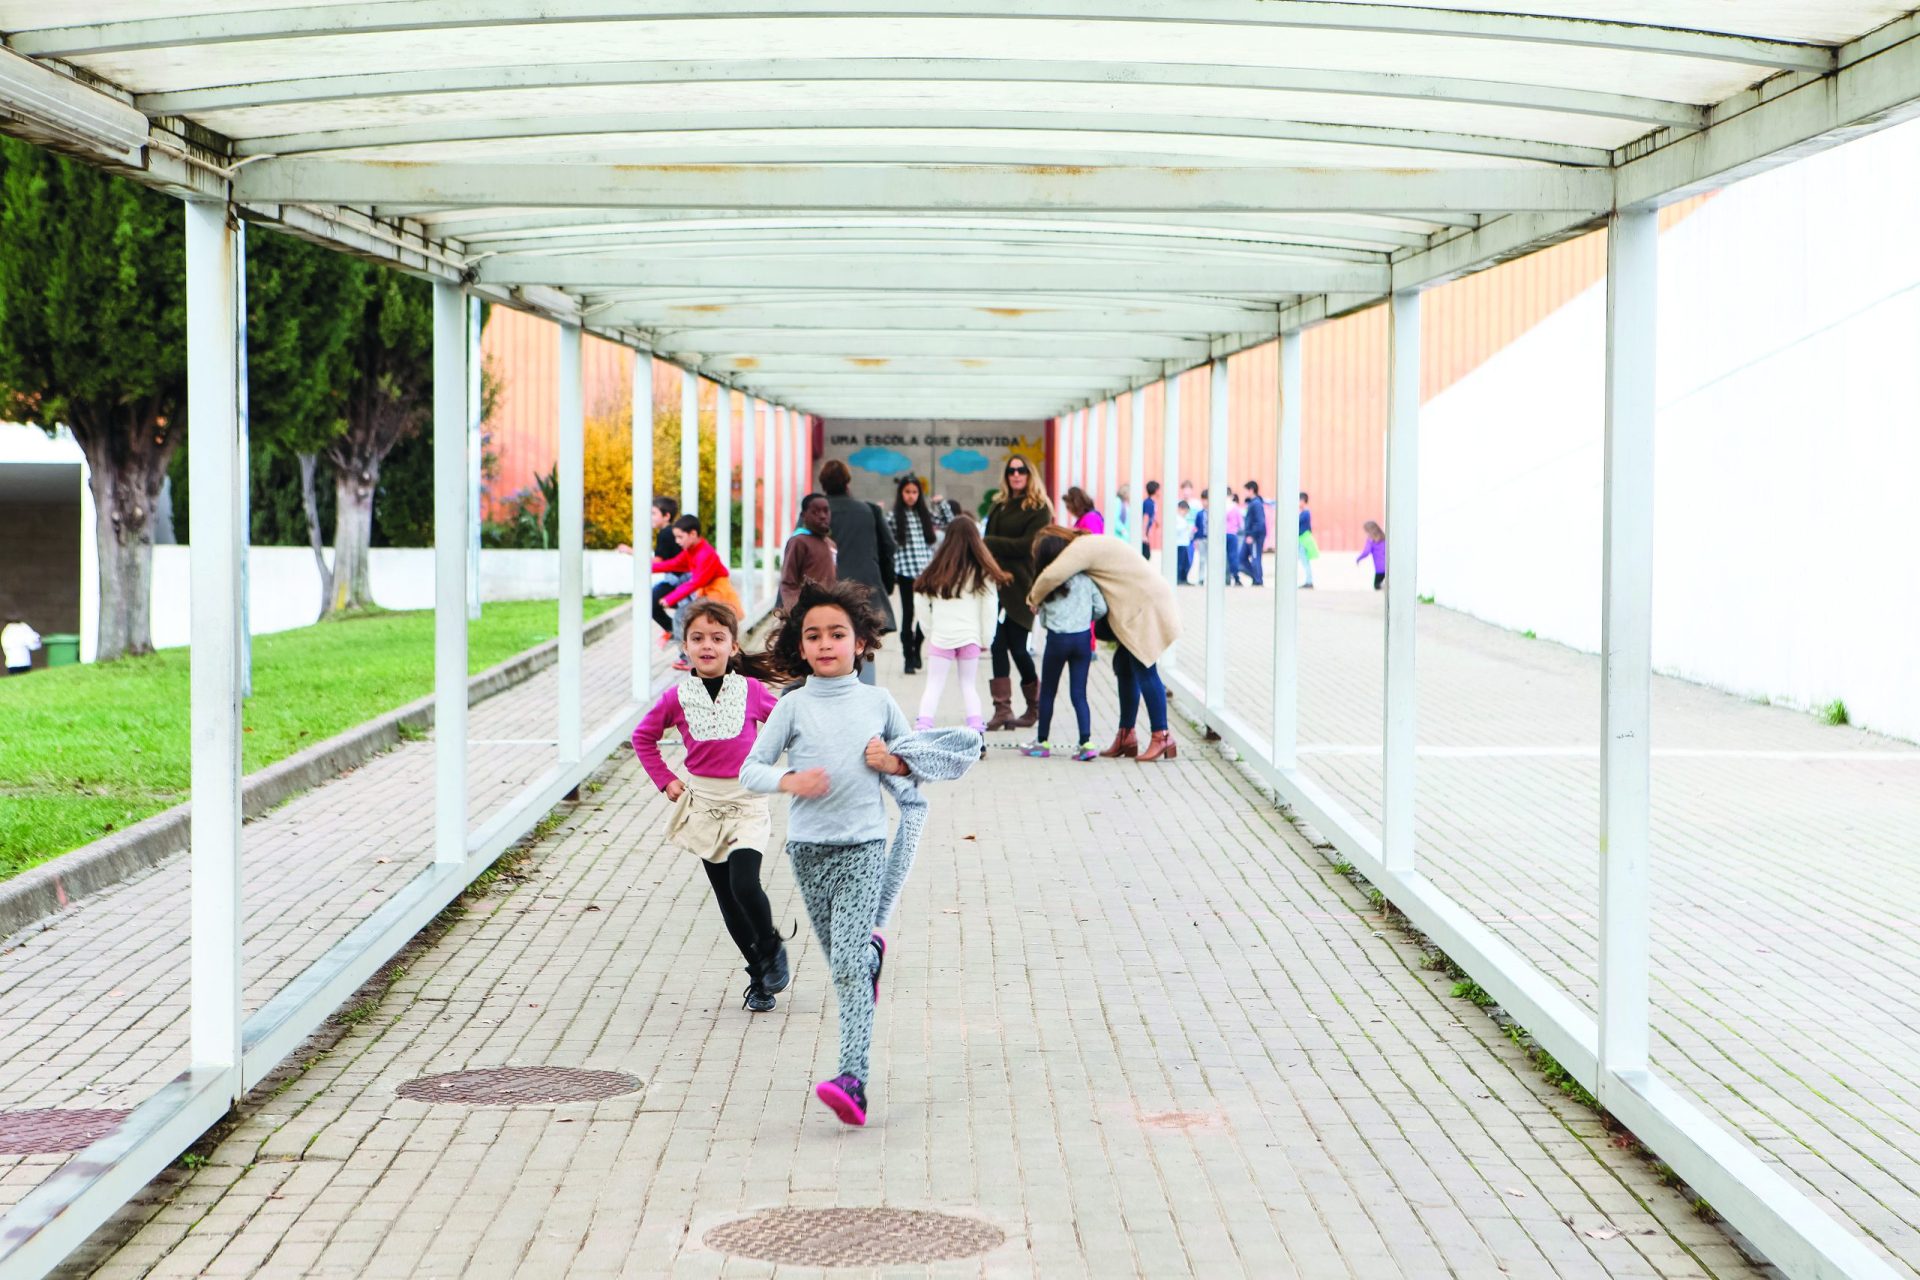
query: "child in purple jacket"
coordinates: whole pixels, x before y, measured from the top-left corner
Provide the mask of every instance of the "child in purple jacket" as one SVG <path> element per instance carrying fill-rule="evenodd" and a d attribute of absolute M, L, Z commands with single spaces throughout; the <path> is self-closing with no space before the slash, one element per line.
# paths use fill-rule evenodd
<path fill-rule="evenodd" d="M 741 767 L 777 701 L 761 679 L 747 673 L 760 665 L 740 652 L 737 615 L 723 602 L 697 598 L 686 610 L 682 636 L 691 669 L 661 695 L 633 733 L 632 748 L 651 779 L 675 804 L 665 833 L 669 842 L 700 856 L 729 934 L 745 959 L 750 980 L 744 1004 L 755 1013 L 775 1008 L 775 995 L 790 983 L 790 965 L 760 880 L 760 865 L 772 835 L 768 797 L 748 791 L 739 780 Z M 685 748 L 683 779 L 662 760 L 659 742 L 667 728 L 675 728 Z"/>
<path fill-rule="evenodd" d="M 1386 549 L 1384 532 L 1381 526 L 1373 521 L 1366 521 L 1363 526 L 1367 539 L 1365 546 L 1356 559 L 1356 563 L 1369 557 L 1373 559 L 1374 573 L 1374 590 L 1381 590 L 1385 579 L 1386 563 Z"/>

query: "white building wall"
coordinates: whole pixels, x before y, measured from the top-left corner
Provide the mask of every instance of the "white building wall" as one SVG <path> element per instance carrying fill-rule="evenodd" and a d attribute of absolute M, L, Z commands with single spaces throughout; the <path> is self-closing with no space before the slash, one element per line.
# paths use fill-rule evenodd
<path fill-rule="evenodd" d="M 308 547 L 252 547 L 250 554 L 250 620 L 252 634 L 265 634 L 310 625 L 319 619 L 320 575 Z M 488 550 L 481 551 L 482 601 L 558 600 L 558 551 Z M 158 649 L 189 644 L 191 593 L 189 546 L 155 546 L 151 614 L 153 643 Z M 393 610 L 425 610 L 433 608 L 433 553 L 431 548 L 374 548 L 370 554 L 370 581 L 375 604 Z M 625 594 L 631 587 L 631 558 L 616 551 L 587 551 L 585 593 L 592 596 Z"/>
<path fill-rule="evenodd" d="M 1811 708 L 1842 699 L 1854 723 L 1920 741 L 1920 339 L 1920 243 L 1912 218 L 1920 203 L 1920 125 L 1886 131 L 1728 189 L 1661 237 L 1654 651 L 1656 668 L 1739 693 Z M 1419 589 L 1447 606 L 1592 652 L 1598 648 L 1604 285 L 1593 287 L 1427 405 L 1422 418 Z"/>

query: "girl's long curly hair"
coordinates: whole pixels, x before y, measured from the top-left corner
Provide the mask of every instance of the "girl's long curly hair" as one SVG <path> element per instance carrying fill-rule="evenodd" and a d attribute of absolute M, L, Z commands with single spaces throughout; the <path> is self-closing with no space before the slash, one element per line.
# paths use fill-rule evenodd
<path fill-rule="evenodd" d="M 886 619 L 873 604 L 869 587 L 855 580 L 843 579 L 827 584 L 807 579 L 764 656 L 789 681 L 801 681 L 812 674 L 803 654 L 802 638 L 808 614 L 817 607 L 832 607 L 840 610 L 849 618 L 856 640 L 855 670 L 881 649 Z"/>
<path fill-rule="evenodd" d="M 739 618 L 729 605 L 715 600 L 697 598 L 688 606 L 684 620 L 682 634 L 698 619 L 710 620 L 726 628 L 733 637 L 733 652 L 729 659 L 728 670 L 773 685 L 787 684 L 789 677 L 765 654 L 750 654 L 743 650 Z"/>

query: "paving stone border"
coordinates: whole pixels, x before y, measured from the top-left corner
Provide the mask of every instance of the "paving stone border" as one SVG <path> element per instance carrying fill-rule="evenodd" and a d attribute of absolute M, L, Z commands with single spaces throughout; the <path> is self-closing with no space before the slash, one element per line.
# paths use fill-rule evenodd
<path fill-rule="evenodd" d="M 6 937 L 55 916 L 85 896 L 152 867 L 188 847 L 190 802 L 182 802 L 113 834 L 59 856 L 0 883 L 0 937 Z M 434 698 L 431 693 L 246 776 L 243 783 L 243 815 L 248 821 L 402 743 L 406 735 L 431 729 L 434 719 Z M 470 706 L 515 686 L 557 662 L 557 638 L 524 651 L 469 679 Z M 585 622 L 584 640 L 591 644 L 620 623 L 632 609 L 631 601 Z"/>

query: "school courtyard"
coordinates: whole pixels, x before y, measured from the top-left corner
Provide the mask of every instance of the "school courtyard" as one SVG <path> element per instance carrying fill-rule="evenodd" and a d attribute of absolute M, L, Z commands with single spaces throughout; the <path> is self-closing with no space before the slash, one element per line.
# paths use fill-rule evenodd
<path fill-rule="evenodd" d="M 627 752 L 616 752 L 554 826 L 368 987 L 222 1126 L 67 1262 L 63 1276 L 704 1276 L 781 1274 L 1725 1277 L 1769 1274 L 1664 1170 L 1553 1083 L 1483 1011 L 1233 761 L 1176 713 L 1180 758 L 1169 763 L 1026 761 L 1001 734 L 975 773 L 935 794 L 930 833 L 897 921 L 880 1004 L 871 1126 L 846 1130 L 809 1093 L 831 1061 L 836 1021 L 823 963 L 801 918 L 795 982 L 770 1015 L 741 1009 L 739 965 L 691 859 L 661 840 L 667 808 Z M 1655 681 L 1655 1059 L 1663 1069 L 1904 1276 L 1920 1274 L 1920 1033 L 1910 932 L 1920 890 L 1898 861 L 1920 836 L 1920 749 L 1663 678 Z M 1420 826 L 1429 871 L 1578 996 L 1590 998 L 1593 967 L 1594 658 L 1422 608 Z M 9 1045 L 0 1105 L 116 1108 L 151 1094 L 185 1038 L 186 878 L 172 864 L 82 902 L 50 928 L 8 941 L 0 1010 Z M 342 933 L 432 845 L 432 743 L 416 741 L 246 827 L 248 1009 Z M 1301 764 L 1364 815 L 1378 788 L 1379 597 L 1325 589 L 1301 596 Z M 541 765 L 552 672 L 475 707 L 471 734 L 473 810 Z M 426 1076 L 502 1067 L 562 1069 L 537 1084 L 611 1093 L 599 1101 L 452 1102 L 406 1086 Z M 1229 590 L 1235 704 L 1258 719 L 1269 591 Z M 587 648 L 589 707 L 623 696 L 625 627 Z M 13 1202 L 65 1157 L 10 1159 L 5 1198 Z M 771 859 L 770 891 L 781 921 L 803 917 L 788 871 Z M 1093 677 L 1096 737 L 1111 734 L 1114 687 L 1105 661 Z M 919 692 L 890 656 L 886 683 L 910 709 Z M 1181 593 L 1196 635 L 1203 594 Z M 823 1224 L 786 1214 L 858 1210 Z"/>

